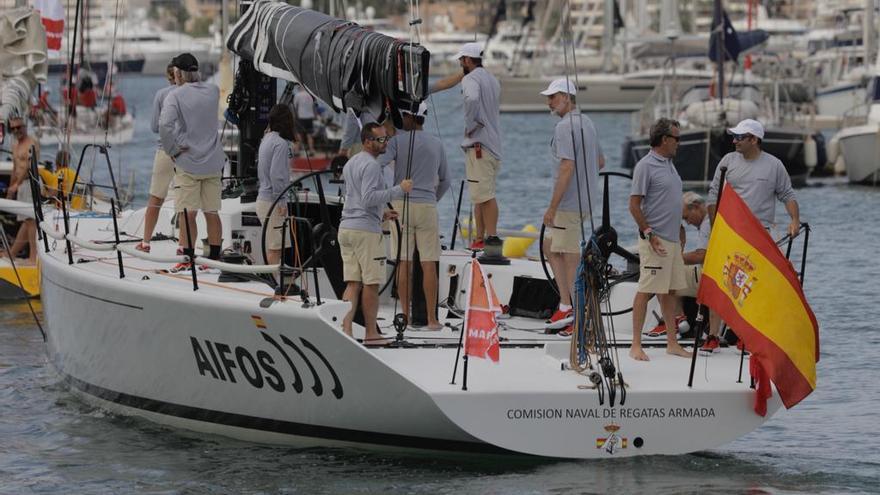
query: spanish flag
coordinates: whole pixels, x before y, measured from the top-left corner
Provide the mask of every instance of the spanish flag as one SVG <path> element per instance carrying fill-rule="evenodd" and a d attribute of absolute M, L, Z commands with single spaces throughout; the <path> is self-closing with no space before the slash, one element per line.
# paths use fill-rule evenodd
<path fill-rule="evenodd" d="M 768 378 L 774 383 L 786 408 L 792 408 L 816 388 L 816 364 L 819 359 L 819 342 L 817 321 L 805 298 L 795 271 L 766 230 L 728 183 L 723 190 L 708 245 L 697 297 L 699 302 L 716 311 L 738 335 L 751 353 L 750 369 L 757 382 L 756 413 L 766 415 L 766 400 L 771 394 Z"/>

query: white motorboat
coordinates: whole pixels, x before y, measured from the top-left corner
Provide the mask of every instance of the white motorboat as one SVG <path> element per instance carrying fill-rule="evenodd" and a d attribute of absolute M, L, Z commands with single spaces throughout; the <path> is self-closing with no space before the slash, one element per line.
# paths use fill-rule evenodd
<path fill-rule="evenodd" d="M 98 143 L 103 144 L 118 145 L 127 143 L 132 140 L 134 132 L 134 118 L 129 112 L 120 117 L 114 116 L 110 118 L 109 129 L 100 124 L 104 110 L 77 106 L 76 118 L 69 119 L 73 129 L 70 133 L 69 139 L 71 144 L 81 145 Z M 42 145 L 55 145 L 66 142 L 68 138 L 67 133 L 61 128 L 54 124 L 58 121 L 52 114 L 45 118 L 35 119 L 34 124 L 34 132 Z"/>
<path fill-rule="evenodd" d="M 877 185 L 880 181 L 880 61 L 878 61 L 878 71 L 870 86 L 873 102 L 870 107 L 867 119 L 863 125 L 848 127 L 843 129 L 835 136 L 839 143 L 840 152 L 843 158 L 849 182 L 854 183 Z"/>

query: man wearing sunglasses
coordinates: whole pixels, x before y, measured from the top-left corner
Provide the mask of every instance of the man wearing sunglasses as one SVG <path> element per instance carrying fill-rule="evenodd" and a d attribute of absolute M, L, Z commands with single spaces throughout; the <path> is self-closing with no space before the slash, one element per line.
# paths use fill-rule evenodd
<path fill-rule="evenodd" d="M 727 154 L 719 161 L 708 195 L 708 206 L 710 218 L 714 221 L 720 178 L 721 167 L 727 166 L 726 180 L 749 207 L 752 212 L 768 230 L 772 230 L 775 223 L 775 204 L 776 200 L 784 204 L 791 220 L 788 227 L 788 233 L 793 237 L 797 234 L 800 223 L 798 206 L 788 173 L 779 159 L 761 149 L 761 145 L 765 130 L 760 122 L 747 118 L 728 131 L 732 136 L 736 151 Z"/>
<path fill-rule="evenodd" d="M 387 189 L 381 166 L 376 159 L 385 151 L 389 138 L 384 127 L 376 123 L 364 124 L 361 134 L 363 150 L 352 157 L 343 168 L 343 178 L 345 185 L 345 198 L 338 235 L 338 239 L 343 263 L 343 278 L 347 285 L 342 299 L 351 302 L 351 307 L 343 320 L 343 332 L 352 337 L 353 319 L 359 303 L 362 304 L 365 326 L 364 345 L 369 346 L 379 346 L 390 343 L 378 333 L 376 322 L 378 313 L 378 286 L 385 281 L 385 249 L 381 223 L 386 219 L 396 218 L 397 213 L 391 210 L 385 211 L 385 205 L 392 200 L 401 198 L 412 190 L 412 181 L 404 178 L 399 185 Z"/>
<path fill-rule="evenodd" d="M 12 148 L 13 171 L 6 197 L 27 203 L 29 206 L 32 202 L 32 192 L 28 173 L 32 146 L 35 155 L 39 160 L 40 152 L 39 141 L 28 135 L 26 121 L 21 116 L 15 116 L 9 119 L 8 128 L 11 134 L 15 139 L 15 143 Z M 28 262 L 32 264 L 36 263 L 37 246 L 35 224 L 34 219 L 24 216 L 17 216 L 21 224 L 10 251 L 9 255 L 15 257 L 27 245 L 29 245 L 29 253 Z"/>
<path fill-rule="evenodd" d="M 640 264 L 640 273 L 637 292 L 633 302 L 633 339 L 629 354 L 634 360 L 645 361 L 650 359 L 641 346 L 641 335 L 645 320 L 648 301 L 657 294 L 664 322 L 675 322 L 676 291 L 686 288 L 685 269 L 682 254 L 682 245 L 684 241 L 684 230 L 681 224 L 682 212 L 682 181 L 672 161 L 678 149 L 680 138 L 680 126 L 677 121 L 661 117 L 650 129 L 651 151 L 639 161 L 634 169 L 629 206 L 629 210 L 639 229 L 638 245 Z M 666 331 L 667 354 L 685 357 L 691 356 L 677 341 L 678 332 Z"/>

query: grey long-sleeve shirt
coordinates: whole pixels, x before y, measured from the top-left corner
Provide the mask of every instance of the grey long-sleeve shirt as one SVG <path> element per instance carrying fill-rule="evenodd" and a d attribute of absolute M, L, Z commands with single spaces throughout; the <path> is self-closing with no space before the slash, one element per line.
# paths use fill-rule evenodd
<path fill-rule="evenodd" d="M 362 151 L 349 159 L 343 170 L 343 177 L 345 184 L 345 201 L 342 212 L 341 228 L 381 233 L 381 227 L 384 205 L 392 200 L 403 197 L 403 191 L 399 185 L 391 188 L 386 188 L 381 167 L 374 157 L 366 151 Z"/>
<path fill-rule="evenodd" d="M 409 197 L 412 202 L 417 203 L 435 204 L 443 197 L 450 185 L 447 170 L 447 161 L 442 142 L 434 136 L 422 130 L 418 130 L 413 132 L 413 159 L 411 163 L 411 174 L 410 178 L 413 182 L 413 188 Z M 379 156 L 377 160 L 384 168 L 394 161 L 394 184 L 399 184 L 406 177 L 411 131 L 399 131 L 388 143 L 385 153 Z"/>
<path fill-rule="evenodd" d="M 789 175 L 781 161 L 769 153 L 762 151 L 758 157 L 750 161 L 745 159 L 741 153 L 737 152 L 728 153 L 720 160 L 711 184 L 706 204 L 717 204 L 718 191 L 722 166 L 728 166 L 726 180 L 749 207 L 752 212 L 766 228 L 775 223 L 775 199 L 784 204 L 791 200 L 796 199 Z"/>
<path fill-rule="evenodd" d="M 162 107 L 165 99 L 172 90 L 178 87 L 175 85 L 169 85 L 158 90 L 154 97 L 152 106 L 151 129 L 153 133 L 159 134 L 159 121 Z M 161 149 L 161 139 L 158 139 L 158 145 Z"/>
<path fill-rule="evenodd" d="M 479 142 L 484 150 L 488 151 L 500 160 L 502 156 L 502 150 L 500 124 L 500 84 L 494 76 L 482 67 L 477 67 L 464 77 L 461 82 L 464 101 L 465 125 L 465 136 L 461 147 L 468 148 Z"/>
<path fill-rule="evenodd" d="M 257 199 L 261 201 L 273 202 L 290 183 L 290 161 L 293 156 L 290 141 L 284 139 L 277 132 L 273 131 L 265 135 L 261 142 L 258 153 L 258 169 L 259 189 Z"/>
<path fill-rule="evenodd" d="M 218 122 L 219 88 L 215 85 L 201 82 L 184 84 L 169 92 L 163 103 L 159 121 L 159 131 L 162 147 L 168 155 L 174 158 L 175 166 L 190 174 L 199 175 L 211 175 L 218 174 L 222 171 L 226 158 L 219 141 Z"/>

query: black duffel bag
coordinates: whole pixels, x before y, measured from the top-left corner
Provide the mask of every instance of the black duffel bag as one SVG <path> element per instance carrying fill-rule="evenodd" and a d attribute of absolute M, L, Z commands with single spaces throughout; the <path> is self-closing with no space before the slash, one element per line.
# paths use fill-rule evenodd
<path fill-rule="evenodd" d="M 535 278 L 524 276 L 515 276 L 509 306 L 509 315 L 514 316 L 519 316 L 545 320 L 551 317 L 559 303 L 559 297 L 551 282 L 543 278 Z"/>

